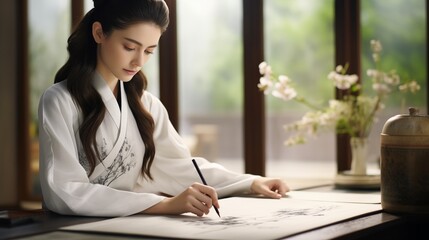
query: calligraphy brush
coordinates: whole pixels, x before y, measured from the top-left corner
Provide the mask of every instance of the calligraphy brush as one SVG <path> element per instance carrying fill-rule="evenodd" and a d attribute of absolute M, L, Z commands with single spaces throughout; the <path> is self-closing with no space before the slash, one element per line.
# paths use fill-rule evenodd
<path fill-rule="evenodd" d="M 197 171 L 204 185 L 208 186 L 203 175 L 202 174 L 202 173 L 195 160 L 196 159 L 192 159 L 193 165 L 194 163 L 195 168 Z M 220 215 L 219 211 L 217 207 L 213 205 L 214 208 L 218 216 L 220 217 Z"/>

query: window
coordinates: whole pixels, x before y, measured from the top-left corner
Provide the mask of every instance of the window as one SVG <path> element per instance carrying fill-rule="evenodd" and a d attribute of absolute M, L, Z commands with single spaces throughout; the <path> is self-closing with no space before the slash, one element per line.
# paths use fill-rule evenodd
<path fill-rule="evenodd" d="M 380 40 L 383 46 L 383 50 L 381 56 L 380 68 L 387 70 L 394 69 L 400 74 L 401 82 L 409 80 L 416 80 L 422 87 L 420 91 L 414 95 L 409 93 L 404 99 L 397 94 L 390 95 L 386 105 L 386 109 L 380 112 L 378 121 L 373 128 L 370 139 L 372 148 L 370 149 L 370 160 L 377 161 L 379 156 L 379 148 L 374 146 L 379 146 L 379 135 L 386 120 L 398 114 L 407 114 L 410 106 L 416 107 L 420 109 L 421 114 L 426 114 L 427 84 L 427 62 L 426 49 L 427 45 L 426 32 L 426 0 L 416 0 L 411 2 L 398 0 L 385 1 L 373 0 L 361 1 L 361 40 L 362 52 L 361 56 L 362 64 L 362 71 L 361 76 L 363 80 L 367 80 L 364 89 L 370 91 L 371 89 L 371 82 L 366 73 L 367 69 L 374 68 L 370 50 L 370 40 L 375 39 Z"/>
<path fill-rule="evenodd" d="M 311 96 L 308 100 L 322 105 L 327 104 L 327 100 L 334 98 L 334 90 L 332 84 L 327 78 L 328 73 L 334 68 L 334 23 L 333 0 L 326 1 L 310 0 L 303 1 L 299 0 L 264 0 L 265 59 L 273 68 L 276 74 L 285 74 L 296 82 L 297 91 L 305 96 Z M 299 119 L 308 111 L 308 107 L 294 101 L 284 101 L 267 95 L 266 99 L 266 127 L 267 175 L 285 177 L 313 177 L 320 176 L 329 177 L 335 175 L 335 132 L 321 134 L 315 139 L 310 139 L 306 144 L 286 147 L 284 143 L 288 136 L 282 125 Z"/>
<path fill-rule="evenodd" d="M 187 141 L 196 156 L 202 156 L 214 162 L 219 162 L 240 172 L 244 171 L 242 157 L 243 142 L 242 133 L 243 79 L 242 71 L 241 0 L 183 0 L 177 2 L 178 18 L 178 41 L 179 71 L 180 133 Z"/>
<path fill-rule="evenodd" d="M 29 26 L 29 69 L 30 117 L 29 121 L 30 127 L 30 156 L 28 169 L 29 173 L 28 191 L 30 198 L 39 198 L 41 194 L 38 182 L 38 135 L 37 131 L 38 127 L 38 118 L 37 113 L 39 100 L 44 90 L 54 82 L 54 77 L 56 72 L 64 63 L 67 57 L 66 45 L 71 23 L 70 22 L 71 17 L 70 12 L 70 1 L 42 0 L 28 0 Z"/>

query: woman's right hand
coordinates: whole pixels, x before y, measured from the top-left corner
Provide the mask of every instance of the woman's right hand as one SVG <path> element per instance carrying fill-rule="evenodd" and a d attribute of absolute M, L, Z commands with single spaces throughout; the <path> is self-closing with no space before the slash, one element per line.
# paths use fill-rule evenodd
<path fill-rule="evenodd" d="M 180 214 L 189 212 L 194 214 L 198 216 L 203 216 L 204 214 L 208 214 L 210 210 L 213 205 L 219 208 L 218 196 L 214 188 L 204 185 L 200 183 L 194 183 L 180 194 L 176 196 L 170 198 L 166 198 L 160 202 L 142 212 L 149 214 Z"/>

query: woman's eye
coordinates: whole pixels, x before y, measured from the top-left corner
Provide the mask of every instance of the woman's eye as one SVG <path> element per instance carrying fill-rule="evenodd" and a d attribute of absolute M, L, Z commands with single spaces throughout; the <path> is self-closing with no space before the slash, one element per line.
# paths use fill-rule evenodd
<path fill-rule="evenodd" d="M 124 46 L 124 49 L 128 51 L 132 51 L 136 49 L 135 48 L 127 47 L 129 46 Z"/>
<path fill-rule="evenodd" d="M 155 52 L 147 50 L 144 52 L 149 55 L 149 54 L 153 54 Z"/>

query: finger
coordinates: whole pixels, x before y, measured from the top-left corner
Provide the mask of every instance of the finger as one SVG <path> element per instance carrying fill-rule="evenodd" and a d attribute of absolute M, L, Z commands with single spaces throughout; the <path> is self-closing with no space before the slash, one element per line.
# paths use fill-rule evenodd
<path fill-rule="evenodd" d="M 204 195 L 210 198 L 210 208 L 213 205 L 218 208 L 220 208 L 220 205 L 219 204 L 217 192 L 213 189 L 210 189 L 212 190 L 208 192 L 210 193 L 205 192 Z"/>
<path fill-rule="evenodd" d="M 265 183 L 265 184 L 261 186 L 261 194 L 262 194 L 268 197 L 275 198 L 280 198 L 284 195 L 285 187 L 281 185 L 283 184 L 281 182 L 277 182 L 276 180 L 272 181 L 269 181 Z"/>
<path fill-rule="evenodd" d="M 290 191 L 289 187 L 284 183 L 283 182 L 279 185 L 278 192 L 278 193 L 282 195 L 282 196 L 286 195 L 286 193 Z"/>
<path fill-rule="evenodd" d="M 212 206 L 212 198 L 208 195 L 204 193 L 199 192 L 196 196 L 195 196 L 198 201 L 202 203 L 209 208 Z"/>
<path fill-rule="evenodd" d="M 202 192 L 201 191 L 198 187 L 195 187 L 193 186 L 189 188 L 189 202 L 191 202 L 194 207 L 207 214 L 208 214 L 209 210 L 212 205 L 212 201 L 211 197 Z"/>
<path fill-rule="evenodd" d="M 189 203 L 188 210 L 188 212 L 190 212 L 200 217 L 204 215 L 204 214 L 208 214 L 206 212 L 201 210 L 201 209 L 195 206 L 193 205 L 195 204 Z"/>
<path fill-rule="evenodd" d="M 202 193 L 204 195 L 210 198 L 210 207 L 213 205 L 219 208 L 218 196 L 216 190 L 212 187 L 206 185 L 198 184 L 200 183 L 195 183 L 192 185 L 194 189 L 196 189 Z"/>
<path fill-rule="evenodd" d="M 195 183 L 191 186 L 195 189 L 196 189 L 201 192 L 210 196 L 218 197 L 217 196 L 217 194 L 214 188 L 207 185 L 204 185 L 199 183 Z"/>
<path fill-rule="evenodd" d="M 213 202 L 212 200 L 212 205 L 213 205 L 217 208 L 219 209 L 220 207 L 220 205 L 217 197 Z"/>
<path fill-rule="evenodd" d="M 281 198 L 282 196 L 281 194 L 276 191 L 270 190 L 272 189 L 264 188 L 262 194 L 268 197 L 273 198 Z"/>
<path fill-rule="evenodd" d="M 205 214 L 208 214 L 210 210 L 211 204 L 211 200 L 209 197 L 205 196 L 203 197 L 196 198 L 198 197 L 193 198 L 191 202 L 193 207 L 197 209 Z M 202 195 L 201 192 L 200 194 Z"/>
<path fill-rule="evenodd" d="M 210 197 L 210 208 L 213 204 L 216 208 L 220 208 L 220 207 L 218 199 L 218 196 L 216 192 L 216 191 L 213 190 L 212 192 L 208 193 L 204 193 L 209 199 Z"/>
<path fill-rule="evenodd" d="M 284 196 L 287 191 L 289 191 L 289 189 L 287 185 L 283 182 L 279 180 L 274 180 L 276 181 L 269 184 L 273 185 L 270 187 L 271 191 L 276 192 L 281 195 Z"/>

